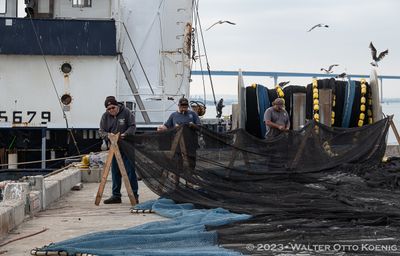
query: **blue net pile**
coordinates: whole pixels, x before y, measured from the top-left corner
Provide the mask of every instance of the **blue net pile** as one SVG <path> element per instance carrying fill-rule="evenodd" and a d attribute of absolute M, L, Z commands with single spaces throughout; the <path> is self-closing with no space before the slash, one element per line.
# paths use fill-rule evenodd
<path fill-rule="evenodd" d="M 74 255 L 78 253 L 88 253 L 101 256 L 138 255 L 184 255 L 188 256 L 201 255 L 212 256 L 216 255 L 227 256 L 241 255 L 238 252 L 218 246 L 217 239 L 217 233 L 214 231 L 206 231 L 205 225 L 213 226 L 217 226 L 248 219 L 252 216 L 245 214 L 236 214 L 220 208 L 205 210 L 194 209 L 193 204 L 175 204 L 171 199 L 160 199 L 155 201 L 150 201 L 137 205 L 134 209 L 151 210 L 171 220 L 153 222 L 136 227 L 120 230 L 99 232 L 78 237 L 54 244 L 48 246 L 40 249 L 39 252 L 66 252 L 70 255 Z"/>

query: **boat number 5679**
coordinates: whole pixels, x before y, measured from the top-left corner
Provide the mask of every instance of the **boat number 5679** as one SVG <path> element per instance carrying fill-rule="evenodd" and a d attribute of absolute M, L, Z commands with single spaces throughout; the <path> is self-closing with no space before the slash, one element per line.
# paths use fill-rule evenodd
<path fill-rule="evenodd" d="M 48 111 L 44 111 L 40 112 L 36 111 L 14 111 L 10 113 L 8 113 L 5 111 L 0 111 L 0 122 L 11 122 L 15 124 L 24 123 L 31 123 L 34 119 L 35 117 L 41 119 L 41 124 L 46 124 L 51 121 L 51 113 Z"/>

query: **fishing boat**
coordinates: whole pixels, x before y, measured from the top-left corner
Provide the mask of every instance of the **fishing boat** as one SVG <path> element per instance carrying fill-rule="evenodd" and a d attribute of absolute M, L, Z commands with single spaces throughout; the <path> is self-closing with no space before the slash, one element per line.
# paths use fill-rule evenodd
<path fill-rule="evenodd" d="M 139 249 L 157 255 L 165 253 L 177 244 L 182 246 L 181 256 L 193 252 L 201 255 L 204 245 L 212 244 L 209 255 L 221 255 L 221 245 L 234 250 L 222 255 L 235 255 L 259 249 L 261 254 L 273 254 L 287 251 L 310 252 L 309 241 L 339 253 L 351 250 L 355 253 L 365 245 L 382 248 L 382 243 L 398 238 L 397 232 L 400 221 L 398 195 L 398 174 L 387 166 L 385 170 L 378 169 L 386 147 L 385 140 L 392 118 L 381 118 L 377 75 L 374 71 L 369 80 L 311 79 L 307 86 L 279 86 L 277 80 L 272 88 L 256 84 L 245 87 L 239 71 L 238 104 L 232 116 L 232 126 L 238 129 L 225 133 L 212 131 L 201 126 L 185 125 L 160 133 L 143 133 L 121 141 L 118 146 L 134 161 L 144 184 L 158 195 L 170 198 L 188 208 L 188 201 L 198 207 L 210 208 L 223 207 L 242 216 L 228 216 L 229 221 L 214 222 L 214 218 L 193 229 L 179 222 L 160 235 L 159 223 L 153 224 L 156 230 L 146 242 L 141 230 L 93 234 L 33 250 L 33 255 L 72 253 L 103 255 L 114 252 L 136 254 Z M 136 114 L 139 129 L 152 129 L 164 121 L 175 108 L 177 100 L 183 96 L 189 97 L 190 63 L 193 52 L 193 2 L 188 0 L 170 1 L 36 1 L 37 5 L 27 10 L 28 18 L 17 18 L 17 1 L 7 0 L 4 15 L 0 19 L 0 33 L 7 36 L 0 43 L 0 88 L 7 93 L 0 95 L 1 142 L 3 158 L 13 156 L 12 165 L 16 166 L 21 161 L 40 158 L 40 166 L 44 169 L 47 159 L 71 156 L 100 149 L 100 142 L 97 132 L 99 118 L 104 110 L 102 104 L 105 96 L 114 95 Z M 292 130 L 271 139 L 263 139 L 263 113 L 275 98 L 283 98 L 292 121 Z M 29 180 L 37 190 L 38 210 L 45 209 L 53 188 L 45 186 L 43 176 Z M 190 212 L 189 225 L 198 220 Z M 61 186 L 53 190 L 69 191 L 69 187 Z M 24 203 L 19 203 L 19 212 L 25 213 Z M 288 242 L 295 243 L 301 247 L 290 248 Z M 227 212 L 218 208 L 213 213 L 219 214 Z M 79 177 L 80 170 L 74 170 L 74 178 Z M 192 245 L 200 245 L 197 251 L 193 251 Z M 176 232 L 182 226 L 185 233 Z"/>
<path fill-rule="evenodd" d="M 97 132 L 101 115 L 104 111 L 103 103 L 106 96 L 113 95 L 135 114 L 139 131 L 153 130 L 165 120 L 175 110 L 178 99 L 183 96 L 189 97 L 190 66 L 193 2 L 189 0 L 169 1 L 113 1 L 109 0 L 93 1 L 80 0 L 68 1 L 51 1 L 39 0 L 31 1 L 32 7 L 27 5 L 23 14 L 19 13 L 25 6 L 20 6 L 21 1 L 7 0 L 0 2 L 0 80 L 0 164 L 12 163 L 10 167 L 14 169 L 16 163 L 33 161 L 37 163 L 18 166 L 33 168 L 59 167 L 62 161 L 45 164 L 47 160 L 82 154 L 99 150 L 101 143 Z"/>
<path fill-rule="evenodd" d="M 48 1 L 40 0 L 30 1 L 32 6 L 27 5 L 23 14 L 24 6 L 17 0 L 1 1 L 0 26 L 0 88 L 2 92 L 0 96 L 0 164 L 2 168 L 56 168 L 62 166 L 66 158 L 100 150 L 101 141 L 98 132 L 99 119 L 104 110 L 102 106 L 105 96 L 113 95 L 135 113 L 138 131 L 154 131 L 176 108 L 178 99 L 183 96 L 190 98 L 190 87 L 191 75 L 214 74 L 218 75 L 222 72 L 208 71 L 191 71 L 192 62 L 204 55 L 196 48 L 195 37 L 202 38 L 200 22 L 196 2 L 190 0 L 168 1 L 105 1 Z M 238 103 L 230 121 L 230 128 L 244 128 L 252 134 L 261 138 L 264 132 L 263 113 L 280 91 L 251 85 L 246 89 L 240 72 L 235 72 L 239 79 Z M 280 92 L 286 99 L 286 107 L 291 110 L 291 118 L 297 120 L 294 129 L 304 126 L 306 120 L 326 120 L 329 126 L 332 100 L 323 110 L 310 114 L 315 105 L 310 100 L 312 95 L 305 98 L 304 90 L 297 91 L 290 85 Z M 363 125 L 370 123 L 373 114 L 378 121 L 379 104 L 378 77 L 375 72 L 371 83 L 364 83 L 370 89 L 364 99 L 368 99 L 365 105 Z M 329 90 L 332 98 L 338 87 L 338 101 L 343 102 L 346 95 L 353 100 L 355 92 L 360 102 L 359 91 L 350 91 L 353 76 L 348 75 L 349 81 L 340 87 L 331 82 L 329 86 L 321 85 L 315 89 Z M 344 127 L 358 126 L 360 111 L 347 110 L 347 123 L 341 123 L 341 113 L 337 113 L 335 126 Z M 203 124 L 214 123 L 214 130 L 226 131 L 225 120 L 215 118 L 211 121 L 203 119 Z M 288 73 L 283 74 L 273 73 L 274 83 L 278 85 L 278 76 L 297 75 Z M 308 74 L 311 83 L 313 77 L 328 77 L 323 74 Z M 302 97 L 293 98 L 295 91 Z M 257 72 L 243 72 L 255 76 Z M 300 107 L 290 107 L 298 102 Z M 268 97 L 262 94 L 269 90 Z M 349 100 L 348 109 L 353 106 Z"/>

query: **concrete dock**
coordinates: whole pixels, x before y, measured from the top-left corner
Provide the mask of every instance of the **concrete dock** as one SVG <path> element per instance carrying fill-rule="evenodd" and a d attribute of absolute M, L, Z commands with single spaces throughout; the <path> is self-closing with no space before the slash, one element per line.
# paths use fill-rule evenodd
<path fill-rule="evenodd" d="M 0 239 L 0 244 L 9 243 L 0 247 L 0 255 L 9 255 L 15 256 L 30 255 L 31 250 L 37 248 L 53 243 L 76 237 L 81 235 L 99 231 L 123 229 L 140 225 L 149 222 L 166 219 L 154 213 L 137 214 L 130 212 L 130 205 L 125 188 L 122 186 L 122 204 L 104 205 L 102 202 L 98 207 L 94 203 L 99 185 L 99 183 L 83 183 L 83 189 L 76 191 L 71 190 L 59 199 L 48 206 L 45 210 L 38 212 L 33 216 L 25 218 L 24 222 Z M 158 198 L 158 196 L 152 192 L 140 180 L 139 185 L 140 202 Z M 108 198 L 111 194 L 111 180 L 108 179 L 102 200 Z M 47 230 L 36 235 L 28 236 L 44 230 Z M 22 238 L 26 236 L 30 237 Z"/>

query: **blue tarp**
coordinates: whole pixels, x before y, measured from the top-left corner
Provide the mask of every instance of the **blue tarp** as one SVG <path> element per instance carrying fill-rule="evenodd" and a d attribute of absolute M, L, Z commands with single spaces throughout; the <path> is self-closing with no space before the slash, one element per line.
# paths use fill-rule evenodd
<path fill-rule="evenodd" d="M 268 89 L 262 85 L 259 85 L 258 83 L 257 88 L 258 110 L 259 110 L 260 122 L 261 133 L 262 137 L 264 137 L 266 133 L 266 129 L 264 121 L 264 114 L 265 112 L 271 105 L 268 94 Z"/>
<path fill-rule="evenodd" d="M 162 216 L 171 218 L 171 220 L 153 222 L 135 227 L 122 230 L 106 231 L 85 235 L 54 244 L 42 249 L 41 251 L 65 251 L 70 254 L 79 253 L 89 253 L 103 256 L 108 255 L 183 255 L 187 256 L 196 255 L 222 255 L 220 256 L 242 255 L 238 252 L 227 250 L 217 245 L 217 232 L 207 232 L 204 225 L 214 226 L 218 226 L 248 219 L 252 216 L 244 214 L 235 214 L 221 208 L 209 209 L 194 209 L 193 204 L 175 204 L 171 199 L 157 199 L 159 200 L 150 201 L 137 205 L 134 209 L 152 210 Z"/>
<path fill-rule="evenodd" d="M 345 103 L 344 107 L 342 123 L 342 127 L 347 128 L 349 128 L 350 124 L 350 120 L 354 101 L 355 89 L 355 81 L 350 80 L 350 77 L 346 88 L 345 97 Z"/>

